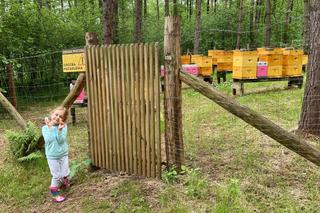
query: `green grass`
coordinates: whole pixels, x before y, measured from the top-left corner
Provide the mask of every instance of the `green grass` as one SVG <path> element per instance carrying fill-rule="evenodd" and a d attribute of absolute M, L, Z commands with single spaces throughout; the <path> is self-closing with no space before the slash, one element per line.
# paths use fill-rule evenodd
<path fill-rule="evenodd" d="M 95 212 L 245 212 L 320 212 L 320 169 L 228 112 L 207 98 L 189 88 L 182 90 L 183 98 L 183 130 L 187 168 L 182 175 L 175 174 L 173 170 L 162 173 L 167 181 L 163 181 L 126 176 L 112 175 L 102 171 L 92 173 L 88 172 L 85 166 L 80 166 L 76 176 L 74 184 L 66 196 L 71 198 L 66 204 L 61 206 L 61 210 L 70 211 Z M 12 160 L 7 145 L 0 159 L 0 209 L 7 211 L 22 211 L 29 208 L 34 208 L 40 212 L 48 210 L 47 204 L 49 199 L 48 186 L 50 182 L 50 174 L 45 160 L 22 165 Z M 300 114 L 303 90 L 297 89 L 276 89 L 260 92 L 261 88 L 280 87 L 285 86 L 287 82 L 245 83 L 245 95 L 234 97 L 238 102 L 255 110 L 287 130 L 294 130 L 297 126 Z M 86 108 L 77 110 L 78 123 L 74 126 L 70 124 L 68 138 L 70 149 L 69 159 L 83 162 L 87 157 L 87 136 Z M 36 121 L 41 127 L 41 120 L 52 108 L 61 102 L 40 102 L 32 106 L 23 106 L 22 116 L 29 120 Z M 14 130 L 18 128 L 16 124 L 6 113 L 0 121 L 0 134 L 6 129 Z M 228 81 L 216 86 L 219 90 L 230 95 L 231 91 L 230 75 L 228 75 Z M 313 141 L 318 147 L 320 141 Z M 162 123 L 162 134 L 164 129 L 164 123 Z"/>

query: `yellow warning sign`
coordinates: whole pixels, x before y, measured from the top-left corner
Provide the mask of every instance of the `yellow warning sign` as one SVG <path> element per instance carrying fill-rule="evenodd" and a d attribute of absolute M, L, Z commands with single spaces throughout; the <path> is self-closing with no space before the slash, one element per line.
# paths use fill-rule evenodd
<path fill-rule="evenodd" d="M 68 50 L 64 50 L 63 53 L 62 57 L 63 65 L 63 72 L 82 72 L 86 71 L 85 69 L 84 50 L 82 49 L 70 49 Z"/>

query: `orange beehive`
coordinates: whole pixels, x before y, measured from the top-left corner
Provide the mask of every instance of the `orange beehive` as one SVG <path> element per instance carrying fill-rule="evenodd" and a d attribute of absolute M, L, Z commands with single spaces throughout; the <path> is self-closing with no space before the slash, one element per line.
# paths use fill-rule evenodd
<path fill-rule="evenodd" d="M 283 60 L 282 62 L 283 57 L 282 54 L 282 50 L 278 48 L 274 49 L 260 48 L 258 48 L 259 61 L 262 61 L 267 62 L 269 67 L 272 66 L 282 66 Z"/>
<path fill-rule="evenodd" d="M 253 66 L 255 67 L 257 62 L 258 56 L 257 51 L 243 51 L 235 50 L 233 53 L 233 66 Z"/>
<path fill-rule="evenodd" d="M 271 78 L 282 77 L 282 66 L 272 66 L 268 67 L 268 77 Z"/>
<path fill-rule="evenodd" d="M 202 55 L 191 55 L 191 63 L 196 64 L 200 65 L 199 64 L 201 63 L 202 59 Z"/>
<path fill-rule="evenodd" d="M 235 79 L 256 79 L 256 66 L 234 66 L 233 69 L 232 78 Z"/>
<path fill-rule="evenodd" d="M 302 66 L 284 66 L 283 69 L 282 73 L 284 77 L 285 76 L 301 76 L 302 74 Z"/>
<path fill-rule="evenodd" d="M 200 67 L 199 74 L 203 76 L 211 76 L 212 74 L 212 67 Z"/>
<path fill-rule="evenodd" d="M 181 64 L 190 64 L 191 62 L 191 55 L 181 55 Z"/>
<path fill-rule="evenodd" d="M 289 49 L 291 50 L 284 50 L 283 53 L 283 66 L 302 66 L 302 59 L 303 51 L 301 50 L 293 50 Z"/>
<path fill-rule="evenodd" d="M 224 52 L 217 56 L 217 71 L 232 71 L 233 65 L 233 52 L 231 51 L 224 51 Z"/>
<path fill-rule="evenodd" d="M 202 59 L 201 60 L 199 64 L 200 69 L 199 74 L 203 76 L 211 76 L 212 74 L 212 59 L 213 58 L 204 56 L 200 58 Z"/>
<path fill-rule="evenodd" d="M 208 50 L 208 56 L 212 57 L 212 64 L 217 65 L 217 58 L 224 54 L 225 51 L 223 50 Z"/>

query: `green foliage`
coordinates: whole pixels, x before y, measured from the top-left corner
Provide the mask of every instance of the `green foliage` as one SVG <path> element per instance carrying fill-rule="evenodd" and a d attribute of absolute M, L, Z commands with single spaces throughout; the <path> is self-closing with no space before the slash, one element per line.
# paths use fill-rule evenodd
<path fill-rule="evenodd" d="M 39 150 L 38 151 L 30 153 L 30 154 L 24 157 L 18 158 L 18 162 L 26 162 L 33 161 L 40 158 L 44 158 L 44 157 L 43 153 Z"/>
<path fill-rule="evenodd" d="M 80 162 L 76 161 L 78 160 L 73 160 L 71 161 L 69 177 L 71 179 L 73 179 L 79 171 L 84 171 L 80 169 L 86 167 L 90 166 L 91 162 L 91 160 L 90 159 L 86 159 Z"/>
<path fill-rule="evenodd" d="M 236 212 L 246 212 L 245 209 L 241 208 L 240 197 L 240 190 L 239 181 L 236 179 L 231 179 L 229 182 L 228 186 L 226 191 L 223 191 L 218 194 L 218 203 L 216 206 L 215 212 L 219 213 Z"/>
<path fill-rule="evenodd" d="M 186 167 L 182 167 L 183 171 L 186 171 L 187 175 L 186 181 L 185 183 L 186 189 L 186 193 L 190 196 L 192 196 L 198 198 L 202 198 L 206 196 L 207 195 L 207 191 L 208 185 L 207 180 L 203 177 L 202 176 L 199 168 L 193 169 L 194 168 L 189 169 Z"/>
<path fill-rule="evenodd" d="M 175 166 L 171 166 L 173 167 L 168 168 L 166 171 L 162 172 L 162 178 L 164 182 L 168 184 L 172 184 L 173 182 L 177 180 L 178 172 L 176 170 Z"/>
<path fill-rule="evenodd" d="M 38 152 L 38 140 L 40 137 L 40 133 L 39 128 L 35 127 L 37 126 L 31 122 L 28 122 L 26 129 L 22 131 L 18 132 L 16 132 L 9 130 L 6 132 L 6 136 L 8 140 L 10 143 L 10 148 L 12 153 L 14 157 L 20 161 L 22 161 L 34 159 L 39 157 L 39 154 L 34 154 L 30 156 L 29 155 L 34 152 Z"/>

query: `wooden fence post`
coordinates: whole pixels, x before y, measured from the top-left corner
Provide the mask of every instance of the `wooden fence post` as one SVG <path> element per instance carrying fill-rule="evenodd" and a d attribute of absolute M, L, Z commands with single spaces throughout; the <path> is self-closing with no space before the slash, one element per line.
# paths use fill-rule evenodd
<path fill-rule="evenodd" d="M 90 99 L 89 95 L 89 91 L 87 91 L 88 105 L 87 115 L 88 121 L 88 158 L 91 159 L 92 159 L 92 153 L 93 153 L 91 149 L 91 136 L 92 132 L 90 132 L 89 119 L 90 118 L 89 113 L 90 113 L 89 110 L 90 106 L 89 105 L 91 100 L 88 99 Z M 98 41 L 97 34 L 93 32 L 88 32 L 85 34 L 86 46 L 93 45 L 98 45 Z M 89 78 L 86 78 L 86 74 L 85 73 L 79 75 L 78 80 L 80 77 L 80 75 L 84 75 L 84 78 L 83 83 L 88 82 L 86 83 L 88 87 L 88 84 Z M 91 162 L 89 169 L 90 171 L 94 171 L 98 169 L 98 167 L 94 166 Z M 89 67 L 87 63 L 88 61 L 86 57 L 87 57 L 86 53 L 85 55 L 86 66 L 88 70 L 88 67 Z M 87 70 L 86 70 L 87 73 L 89 71 Z"/>
<path fill-rule="evenodd" d="M 12 105 L 16 108 L 17 108 L 16 90 L 15 83 L 14 84 L 14 79 L 12 65 L 11 63 L 10 63 L 6 65 L 7 76 L 8 80 L 8 85 L 9 91 L 8 89 L 9 95 L 9 99 Z"/>
<path fill-rule="evenodd" d="M 181 18 L 177 16 L 165 16 L 164 43 L 164 68 L 165 66 L 164 83 L 165 88 L 164 91 L 164 100 L 165 122 L 165 142 L 167 162 L 167 166 L 175 165 L 176 169 L 179 171 L 184 160 L 184 151 L 182 131 L 181 89 L 181 82 L 179 77 L 181 64 L 180 59 L 180 34 Z"/>

